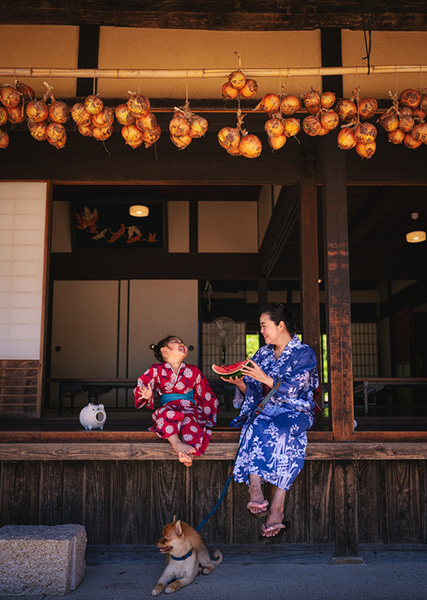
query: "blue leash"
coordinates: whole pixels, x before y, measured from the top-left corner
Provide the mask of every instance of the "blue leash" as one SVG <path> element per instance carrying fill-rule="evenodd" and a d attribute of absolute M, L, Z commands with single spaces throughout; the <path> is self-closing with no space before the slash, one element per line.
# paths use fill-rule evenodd
<path fill-rule="evenodd" d="M 268 401 L 276 392 L 281 384 L 280 379 L 266 396 L 261 401 L 254 410 L 249 423 L 241 440 L 232 466 L 231 467 L 231 473 L 228 477 L 218 500 L 212 509 L 196 528 L 198 532 L 203 528 L 209 519 L 213 516 L 220 506 L 225 497 L 232 480 L 232 475 L 239 451 L 245 439 L 247 431 L 257 416 L 261 413 Z"/>

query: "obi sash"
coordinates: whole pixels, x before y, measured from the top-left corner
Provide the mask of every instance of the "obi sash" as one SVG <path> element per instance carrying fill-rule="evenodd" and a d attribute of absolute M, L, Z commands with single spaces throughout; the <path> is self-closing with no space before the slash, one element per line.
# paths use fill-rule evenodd
<path fill-rule="evenodd" d="M 172 393 L 162 394 L 160 398 L 160 402 L 161 406 L 173 401 L 182 399 L 189 400 L 194 404 L 196 404 L 196 401 L 194 399 L 194 392 L 195 391 L 191 390 L 185 393 Z"/>

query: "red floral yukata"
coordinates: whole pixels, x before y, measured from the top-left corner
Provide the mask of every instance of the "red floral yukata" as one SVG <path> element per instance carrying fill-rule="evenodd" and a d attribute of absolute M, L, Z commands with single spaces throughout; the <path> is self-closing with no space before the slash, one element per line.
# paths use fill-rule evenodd
<path fill-rule="evenodd" d="M 177 376 L 169 364 L 169 362 L 153 364 L 138 380 L 138 384 L 134 391 L 136 409 L 145 406 L 154 411 L 154 395 L 171 394 L 185 394 L 189 392 L 194 392 L 194 402 L 188 399 L 182 398 L 173 400 L 155 410 L 152 416 L 153 425 L 149 429 L 157 434 L 160 438 L 166 439 L 172 435 L 181 433 L 184 442 L 195 448 L 194 456 L 199 456 L 204 453 L 209 443 L 212 432 L 210 428 L 216 425 L 219 403 L 214 393 L 200 369 L 194 365 L 188 365 L 183 362 Z M 153 391 L 153 395 L 149 401 L 141 398 L 142 386 L 150 386 Z"/>

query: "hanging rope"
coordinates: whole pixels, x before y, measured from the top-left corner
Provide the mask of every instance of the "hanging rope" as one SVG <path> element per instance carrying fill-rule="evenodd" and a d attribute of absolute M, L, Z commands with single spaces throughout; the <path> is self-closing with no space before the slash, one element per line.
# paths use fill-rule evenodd
<path fill-rule="evenodd" d="M 371 60 L 372 38 L 372 33 L 371 14 L 362 12 L 364 40 L 366 55 L 362 60 L 367 60 L 367 75 L 369 75 L 371 71 L 370 58 Z"/>

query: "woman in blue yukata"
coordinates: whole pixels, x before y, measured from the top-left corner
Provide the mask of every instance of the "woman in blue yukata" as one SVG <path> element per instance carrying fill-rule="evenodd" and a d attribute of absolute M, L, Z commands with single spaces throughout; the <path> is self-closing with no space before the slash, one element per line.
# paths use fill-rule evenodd
<path fill-rule="evenodd" d="M 240 408 L 240 415 L 231 422 L 231 427 L 242 427 L 241 436 L 242 442 L 234 468 L 234 480 L 239 483 L 245 482 L 249 484 L 250 500 L 246 508 L 256 517 L 267 517 L 259 539 L 269 544 L 289 527 L 283 520 L 285 496 L 303 467 L 307 442 L 306 431 L 312 427 L 314 420 L 314 406 L 313 393 L 319 386 L 315 351 L 295 335 L 292 313 L 282 304 L 272 302 L 263 308 L 260 318 L 260 329 L 266 343 L 254 356 L 251 363 L 242 370 L 244 376 L 230 380 L 237 386 L 234 401 L 235 408 Z M 250 425 L 251 415 L 266 393 L 276 385 L 280 379 L 281 384 L 264 409 Z M 264 497 L 261 484 L 264 480 L 276 486 L 270 509 Z"/>

